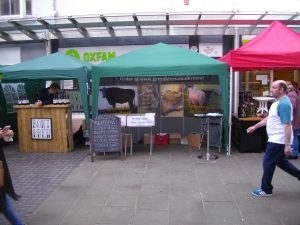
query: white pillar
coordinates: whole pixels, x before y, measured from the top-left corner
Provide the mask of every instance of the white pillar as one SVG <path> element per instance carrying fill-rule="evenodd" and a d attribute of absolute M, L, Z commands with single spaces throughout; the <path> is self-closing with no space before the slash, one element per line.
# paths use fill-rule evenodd
<path fill-rule="evenodd" d="M 233 78 L 234 80 L 234 98 L 233 111 L 234 113 L 238 113 L 239 96 L 239 84 L 240 86 L 239 72 L 234 72 Z M 239 28 L 235 27 L 234 45 L 234 49 L 235 49 L 239 48 L 240 38 L 239 40 L 238 29 Z"/>

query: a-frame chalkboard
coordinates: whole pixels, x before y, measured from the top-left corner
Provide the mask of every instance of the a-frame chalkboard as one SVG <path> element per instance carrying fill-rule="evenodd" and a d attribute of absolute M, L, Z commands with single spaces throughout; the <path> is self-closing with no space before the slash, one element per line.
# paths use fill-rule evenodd
<path fill-rule="evenodd" d="M 96 153 L 103 152 L 103 153 L 110 152 L 120 152 L 121 156 L 121 159 L 123 159 L 122 143 L 120 142 L 122 141 L 121 136 L 121 120 L 117 116 L 108 114 L 101 114 L 103 115 L 98 115 L 95 119 L 91 119 L 90 124 L 90 129 L 91 155 L 91 160 L 93 163 Z"/>

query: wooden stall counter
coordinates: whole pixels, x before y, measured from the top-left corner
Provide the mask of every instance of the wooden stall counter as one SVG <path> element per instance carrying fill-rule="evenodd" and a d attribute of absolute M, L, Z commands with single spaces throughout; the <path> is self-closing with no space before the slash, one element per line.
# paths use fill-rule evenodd
<path fill-rule="evenodd" d="M 71 151 L 73 148 L 72 125 L 72 120 L 71 105 L 47 105 L 43 106 L 29 105 L 19 105 L 15 107 L 17 113 L 19 140 L 20 152 L 54 152 L 58 153 Z"/>
<path fill-rule="evenodd" d="M 236 114 L 232 114 L 232 142 L 239 152 L 246 153 L 250 153 L 261 152 L 265 151 L 267 140 L 266 128 L 264 127 L 258 129 L 252 133 L 251 134 L 247 134 L 247 128 L 254 125 L 255 124 L 263 119 L 264 118 L 258 117 L 253 117 L 239 118 Z"/>

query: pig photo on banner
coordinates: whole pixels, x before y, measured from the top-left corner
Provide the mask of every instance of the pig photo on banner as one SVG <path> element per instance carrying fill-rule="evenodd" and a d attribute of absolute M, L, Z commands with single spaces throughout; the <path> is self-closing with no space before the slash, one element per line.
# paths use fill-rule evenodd
<path fill-rule="evenodd" d="M 99 113 L 137 113 L 138 100 L 137 91 L 137 87 L 135 86 L 100 86 L 99 90 L 99 94 L 98 109 Z"/>
<path fill-rule="evenodd" d="M 159 105 L 159 85 L 154 83 L 145 83 L 143 84 L 139 84 L 138 87 L 138 92 L 139 110 L 138 108 L 139 113 L 145 113 L 154 112 L 158 113 Z"/>
<path fill-rule="evenodd" d="M 161 116 L 170 117 L 183 117 L 184 99 L 183 97 L 184 93 L 184 84 L 161 84 L 160 87 L 160 106 Z"/>
<path fill-rule="evenodd" d="M 184 116 L 188 117 L 192 117 L 196 114 L 205 114 L 211 112 L 219 113 L 223 113 L 221 101 L 221 91 L 220 93 L 221 88 L 217 80 L 213 79 L 202 83 L 186 83 L 185 87 L 184 96 Z"/>

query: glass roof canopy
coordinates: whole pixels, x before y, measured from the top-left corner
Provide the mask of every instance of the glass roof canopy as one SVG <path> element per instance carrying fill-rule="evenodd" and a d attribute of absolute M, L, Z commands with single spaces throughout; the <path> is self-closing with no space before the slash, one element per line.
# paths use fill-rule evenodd
<path fill-rule="evenodd" d="M 255 35 L 264 29 L 275 20 L 279 20 L 293 30 L 300 33 L 300 16 L 299 12 L 236 12 L 188 12 L 166 13 L 147 13 L 125 14 L 117 14 L 95 15 L 42 18 L 26 18 L 18 19 L 0 20 L 0 42 L 6 42 L 32 40 L 42 40 L 70 38 L 107 37 L 144 36 L 171 35 L 234 35 L 237 31 L 239 35 Z"/>

